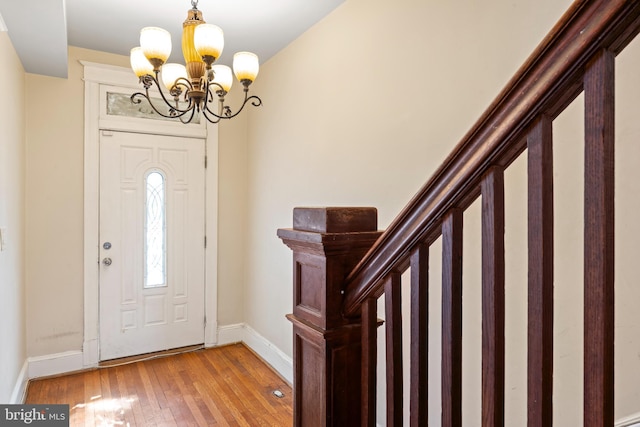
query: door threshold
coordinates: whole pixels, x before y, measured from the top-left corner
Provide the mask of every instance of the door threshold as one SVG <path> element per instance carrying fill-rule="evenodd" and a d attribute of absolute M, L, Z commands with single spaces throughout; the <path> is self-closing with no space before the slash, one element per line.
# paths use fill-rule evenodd
<path fill-rule="evenodd" d="M 100 361 L 98 365 L 99 368 L 105 368 L 123 365 L 143 361 L 161 357 L 164 357 L 199 350 L 204 348 L 204 344 L 198 344 L 194 345 L 182 347 L 161 351 L 148 353 L 109 360 Z"/>

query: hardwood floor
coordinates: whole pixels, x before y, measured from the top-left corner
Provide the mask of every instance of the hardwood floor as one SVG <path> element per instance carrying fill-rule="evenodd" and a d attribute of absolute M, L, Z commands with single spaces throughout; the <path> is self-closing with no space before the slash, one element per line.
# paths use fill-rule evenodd
<path fill-rule="evenodd" d="M 270 426 L 283 427 L 292 425 L 292 388 L 242 343 L 229 346 L 214 348 L 88 371 L 50 379 L 34 380 L 30 382 L 25 403 L 42 404 L 70 404 L 70 426 Z M 281 390 L 285 395 L 280 399 L 273 394 L 273 390 Z"/>

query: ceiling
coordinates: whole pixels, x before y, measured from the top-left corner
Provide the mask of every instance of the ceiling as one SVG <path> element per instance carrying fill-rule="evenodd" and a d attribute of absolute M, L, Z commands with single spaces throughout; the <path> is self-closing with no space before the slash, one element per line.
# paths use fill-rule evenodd
<path fill-rule="evenodd" d="M 124 55 L 128 55 L 131 48 L 139 45 L 139 29 L 146 26 L 159 26 L 171 32 L 173 49 L 169 62 L 183 62 L 180 51 L 182 23 L 191 7 L 191 0 L 31 0 L 27 2 L 12 0 L 0 0 L 0 30 L 4 30 L 3 23 L 21 60 L 26 72 L 66 78 L 67 74 L 67 45 Z M 221 26 L 225 35 L 225 47 L 219 62 L 230 65 L 234 51 L 251 51 L 257 54 L 262 64 L 342 3 L 345 0 L 199 0 L 197 7 L 201 10 L 205 21 Z"/>

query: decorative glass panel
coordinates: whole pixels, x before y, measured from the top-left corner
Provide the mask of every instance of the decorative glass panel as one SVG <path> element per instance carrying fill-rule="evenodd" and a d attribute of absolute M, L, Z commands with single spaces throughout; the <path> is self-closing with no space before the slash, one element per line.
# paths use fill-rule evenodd
<path fill-rule="evenodd" d="M 166 286 L 166 217 L 165 178 L 160 172 L 154 171 L 148 174 L 146 178 L 145 226 L 144 231 L 145 255 L 145 276 L 144 287 L 148 288 Z"/>
<path fill-rule="evenodd" d="M 131 101 L 130 95 L 121 93 L 107 92 L 107 101 L 106 105 L 107 111 L 107 115 L 111 115 L 160 120 L 175 122 L 180 120 L 176 118 L 166 118 L 156 113 L 145 99 L 140 104 L 136 104 Z M 169 114 L 169 109 L 165 103 L 161 98 L 152 98 L 153 104 L 156 108 L 164 114 Z M 201 120 L 197 111 L 191 123 L 199 124 Z M 185 108 L 187 104 L 183 102 L 179 102 L 179 108 Z"/>

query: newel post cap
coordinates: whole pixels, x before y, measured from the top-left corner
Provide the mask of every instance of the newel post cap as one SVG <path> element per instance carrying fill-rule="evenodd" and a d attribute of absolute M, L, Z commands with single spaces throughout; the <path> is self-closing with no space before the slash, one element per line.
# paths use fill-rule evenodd
<path fill-rule="evenodd" d="M 323 233 L 340 233 L 363 232 L 377 231 L 377 209 L 373 207 L 295 207 L 293 213 L 293 230 Z"/>

